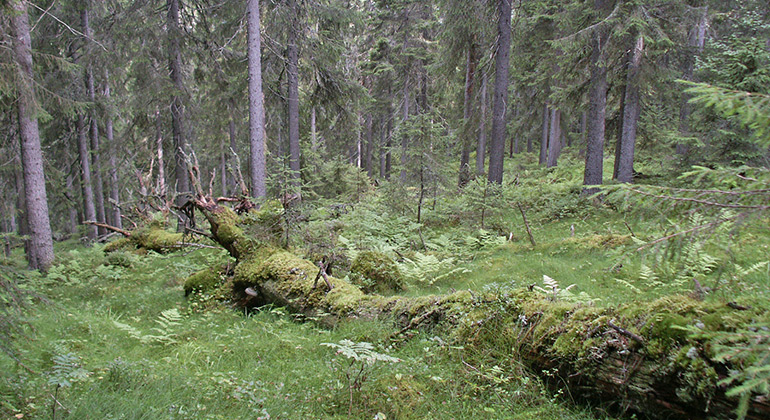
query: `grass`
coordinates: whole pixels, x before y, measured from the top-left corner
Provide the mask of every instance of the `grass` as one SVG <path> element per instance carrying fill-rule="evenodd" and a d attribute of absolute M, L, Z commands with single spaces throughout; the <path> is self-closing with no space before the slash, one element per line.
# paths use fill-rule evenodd
<path fill-rule="evenodd" d="M 417 419 L 430 418 L 453 419 L 595 419 L 584 409 L 571 408 L 567 398 L 549 393 L 539 381 L 520 368 L 514 374 L 495 366 L 469 366 L 460 359 L 459 350 L 438 337 L 424 333 L 403 342 L 389 340 L 390 326 L 374 322 L 347 322 L 332 330 L 320 329 L 310 322 L 296 322 L 280 308 L 268 308 L 248 314 L 221 305 L 209 304 L 205 311 L 184 298 L 181 286 L 184 277 L 195 269 L 226 258 L 222 253 L 209 250 L 132 258 L 130 267 L 107 265 L 99 247 L 59 250 L 61 265 L 47 278 L 30 277 L 27 285 L 44 289 L 51 303 L 36 303 L 27 314 L 32 328 L 15 343 L 22 353 L 26 368 L 0 355 L 0 417 L 44 419 L 56 419 L 327 419 L 360 418 Z M 348 384 L 343 373 L 346 359 L 320 344 L 345 340 L 372 342 L 380 352 L 402 359 L 397 363 L 383 363 L 367 368 L 368 375 L 350 406 Z M 70 378 L 71 385 L 57 388 L 53 383 L 57 356 L 72 355 L 88 376 Z M 156 322 L 164 310 L 175 309 L 182 315 L 178 323 L 164 328 Z M 169 336 L 169 341 L 141 341 L 119 326 L 128 325 L 146 335 Z M 69 374 L 75 366 L 57 366 Z"/>
<path fill-rule="evenodd" d="M 551 393 L 536 375 L 514 361 L 481 356 L 472 361 L 463 358 L 462 345 L 440 332 L 421 332 L 407 340 L 391 340 L 392 328 L 379 322 L 346 322 L 329 331 L 309 322 L 297 322 L 280 308 L 267 307 L 252 313 L 243 313 L 210 299 L 185 299 L 181 284 L 190 273 L 229 260 L 224 251 L 205 249 L 166 255 L 115 253 L 105 257 L 98 245 L 87 249 L 73 242 L 58 244 L 56 265 L 45 277 L 27 272 L 21 286 L 47 296 L 47 301 L 36 300 L 24 317 L 30 322 L 13 340 L 24 366 L 0 353 L 0 418 L 68 419 L 356 419 L 604 419 L 602 411 L 574 406 L 568 394 Z M 355 245 L 422 262 L 412 267 L 414 272 L 439 268 L 431 275 L 412 280 L 405 294 L 413 296 L 467 289 L 478 291 L 536 286 L 546 288 L 543 275 L 554 279 L 562 290 L 573 284 L 569 298 L 597 305 L 614 305 L 671 294 L 694 293 L 694 278 L 711 291 L 704 298 L 766 308 L 770 291 L 770 233 L 766 219 L 754 219 L 709 235 L 677 238 L 638 253 L 639 245 L 688 227 L 697 212 L 676 212 L 664 205 L 640 206 L 610 195 L 600 207 L 579 196 L 579 164 L 566 160 L 555 170 L 538 169 L 533 162 L 522 162 L 522 184 L 510 187 L 504 203 L 523 202 L 537 246 L 530 245 L 519 211 L 515 206 L 474 202 L 465 196 L 449 196 L 433 210 L 424 208 L 425 224 L 415 224 L 408 197 L 380 195 L 335 216 L 320 207 L 306 224 L 292 227 L 297 252 L 316 255 L 334 253 L 343 257 L 334 275 L 345 276 L 344 259 L 350 261 Z M 365 376 L 350 402 L 349 360 L 321 343 L 337 343 L 343 340 L 372 343 L 377 351 L 402 360 L 396 363 L 380 362 L 364 367 Z M 479 230 L 479 209 L 485 206 L 486 230 Z M 14 255 L 17 267 L 22 258 L 18 248 Z M 65 355 L 77 364 L 61 364 Z M 72 385 L 55 387 L 66 378 Z M 398 201 L 401 211 L 388 206 Z M 89 375 L 77 376 L 80 367 Z"/>

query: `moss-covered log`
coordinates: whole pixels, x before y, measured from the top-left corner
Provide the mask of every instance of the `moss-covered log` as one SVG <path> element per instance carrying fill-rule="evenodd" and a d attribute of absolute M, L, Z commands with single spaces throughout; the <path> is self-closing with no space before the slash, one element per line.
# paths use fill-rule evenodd
<path fill-rule="evenodd" d="M 497 364 L 514 366 L 523 362 L 537 372 L 544 372 L 559 386 L 567 386 L 572 397 L 589 399 L 622 412 L 636 412 L 652 418 L 733 418 L 739 399 L 727 396 L 720 380 L 746 366 L 717 361 L 712 335 L 770 321 L 767 311 L 737 309 L 727 305 L 699 301 L 684 295 L 612 308 L 604 308 L 552 300 L 536 292 L 524 290 L 507 294 L 488 294 L 476 296 L 466 291 L 448 295 L 411 298 L 370 295 L 342 280 L 330 277 L 331 291 L 324 282 L 314 282 L 319 267 L 282 249 L 268 239 L 247 233 L 255 223 L 274 220 L 276 208 L 269 205 L 249 215 L 242 216 L 209 200 L 199 198 L 195 204 L 210 222 L 212 235 L 236 260 L 231 292 L 245 305 L 275 304 L 330 325 L 342 319 L 359 318 L 385 318 L 393 320 L 397 331 L 440 324 L 452 327 L 455 339 L 464 347 L 467 360 L 490 358 Z M 764 396 L 753 395 L 749 402 L 747 419 L 770 419 L 770 405 Z M 692 334 L 692 328 L 702 330 L 702 335 Z"/>

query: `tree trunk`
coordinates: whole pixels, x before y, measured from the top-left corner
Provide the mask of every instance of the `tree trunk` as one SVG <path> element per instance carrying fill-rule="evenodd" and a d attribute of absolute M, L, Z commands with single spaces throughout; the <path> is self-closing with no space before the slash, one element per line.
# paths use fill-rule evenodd
<path fill-rule="evenodd" d="M 21 150 L 21 142 L 15 143 L 19 154 L 16 158 L 16 164 L 14 170 L 14 178 L 16 190 L 16 207 L 18 212 L 17 235 L 22 238 L 28 238 L 23 240 L 24 252 L 30 262 L 32 258 L 31 253 L 31 242 L 29 238 L 29 230 L 27 222 L 27 215 L 25 193 L 25 188 L 23 176 L 23 171 L 20 154 Z M 18 116 L 15 117 L 18 121 Z"/>
<path fill-rule="evenodd" d="M 391 154 L 392 146 L 392 142 L 393 118 L 388 113 L 388 117 L 386 133 L 386 145 L 385 168 L 385 178 L 389 180 L 392 170 L 392 152 Z"/>
<path fill-rule="evenodd" d="M 560 109 L 555 108 L 551 110 L 549 138 L 548 143 L 548 154 L 546 162 L 546 167 L 549 168 L 557 166 L 562 144 L 561 115 Z"/>
<path fill-rule="evenodd" d="M 288 96 L 288 120 L 290 164 L 292 182 L 295 187 L 299 187 L 301 183 L 300 166 L 299 120 L 299 90 L 298 50 L 299 22 L 297 0 L 289 0 L 289 9 L 291 14 L 289 31 L 288 35 L 287 56 Z"/>
<path fill-rule="evenodd" d="M 49 268 L 54 258 L 52 234 L 49 217 L 42 151 L 37 118 L 38 108 L 35 98 L 33 64 L 31 49 L 31 39 L 26 2 L 19 0 L 9 2 L 12 9 L 10 20 L 10 28 L 13 41 L 13 53 L 18 66 L 17 87 L 18 97 L 17 101 L 21 150 L 21 159 L 23 171 L 26 211 L 30 238 L 29 261 L 30 268 L 45 270 Z"/>
<path fill-rule="evenodd" d="M 475 72 L 477 61 L 474 44 L 471 42 L 468 47 L 466 61 L 465 84 L 464 94 L 463 113 L 462 145 L 458 186 L 463 187 L 470 179 L 470 170 L 469 163 L 473 132 L 470 127 L 472 114 L 472 102 L 475 76 Z"/>
<path fill-rule="evenodd" d="M 68 202 L 68 232 L 73 235 L 77 233 L 78 218 L 77 203 L 74 193 L 75 191 L 73 168 L 70 168 L 65 180 L 65 190 L 64 195 Z"/>
<path fill-rule="evenodd" d="M 92 184 L 88 144 L 85 123 L 85 118 L 82 114 L 78 114 L 76 122 L 77 140 L 80 164 L 81 164 L 81 182 L 82 194 L 84 202 L 84 221 L 97 221 Z M 94 225 L 87 225 L 87 235 L 90 240 L 95 240 L 98 236 L 98 228 Z"/>
<path fill-rule="evenodd" d="M 685 56 L 684 68 L 682 80 L 693 81 L 696 57 L 702 53 L 705 43 L 706 31 L 708 24 L 708 6 L 703 6 L 701 13 L 695 27 L 690 30 L 688 41 L 687 53 Z M 684 137 L 690 135 L 689 118 L 693 108 L 689 102 L 690 95 L 683 93 L 680 109 L 680 116 L 679 131 L 680 135 Z M 688 155 L 689 149 L 686 144 L 676 144 L 676 153 L 683 156 Z"/>
<path fill-rule="evenodd" d="M 487 131 L 486 127 L 487 113 L 487 76 L 486 72 L 482 72 L 482 76 L 480 106 L 480 114 L 478 138 L 476 153 L 476 173 L 479 177 L 484 174 L 485 170 L 484 164 L 486 156 Z"/>
<path fill-rule="evenodd" d="M 266 153 L 264 96 L 262 88 L 261 57 L 261 42 L 260 19 L 259 0 L 248 0 L 248 61 L 249 83 L 249 136 L 250 154 L 249 164 L 252 189 L 252 196 L 258 198 L 266 196 Z M 234 123 L 232 123 L 231 134 L 231 143 L 234 136 Z"/>
<path fill-rule="evenodd" d="M 227 177 L 228 187 L 229 194 L 240 194 L 241 192 L 238 188 L 237 182 L 235 174 L 239 173 L 241 161 L 237 160 L 232 160 L 236 157 L 232 154 L 238 152 L 236 125 L 236 105 L 235 100 L 232 96 L 229 100 L 229 105 L 230 117 L 228 125 L 229 137 L 229 145 L 226 149 L 227 158 L 226 159 L 226 166 L 225 170 L 229 173 Z M 249 181 L 252 182 L 251 177 L 251 172 L 249 172 Z M 251 159 L 251 149 L 249 155 L 249 162 Z M 249 169 L 252 165 L 249 163 Z"/>
<path fill-rule="evenodd" d="M 512 135 L 511 145 L 509 157 L 512 158 L 516 154 L 520 154 L 520 137 L 519 132 L 517 129 Z M 518 99 L 518 95 L 516 95 L 516 100 L 513 106 L 513 120 L 518 122 L 520 115 L 520 102 Z"/>
<path fill-rule="evenodd" d="M 96 214 L 96 220 L 101 223 L 106 223 L 105 203 L 104 196 L 100 154 L 100 143 L 98 122 L 96 108 L 95 110 L 96 101 L 95 80 L 92 68 L 93 57 L 90 53 L 90 43 L 93 38 L 89 22 L 89 17 L 88 6 L 86 5 L 81 12 L 81 23 L 84 35 L 86 63 L 85 64 L 85 81 L 88 100 L 92 105 L 88 113 L 90 124 L 89 132 L 90 136 L 92 181 Z M 103 228 L 99 227 L 98 230 L 99 235 L 103 235 L 108 232 Z"/>
<path fill-rule="evenodd" d="M 111 102 L 110 79 L 108 71 L 105 70 L 104 96 L 109 108 L 105 116 L 105 133 L 108 147 L 110 151 L 110 155 L 108 160 L 109 168 L 110 201 L 112 202 L 111 220 L 110 225 L 120 228 L 122 227 L 122 221 L 121 210 L 119 205 L 120 201 L 120 189 L 118 172 L 117 157 L 116 157 L 118 148 L 114 140 L 114 132 Z"/>
<path fill-rule="evenodd" d="M 498 38 L 497 53 L 495 63 L 495 84 L 493 100 L 493 120 L 489 156 L 489 181 L 501 184 L 503 177 L 503 165 L 506 137 L 506 101 L 508 94 L 508 83 L 509 61 L 511 38 L 511 0 L 498 0 L 497 4 L 498 10 Z"/>
<path fill-rule="evenodd" d="M 593 37 L 590 69 L 589 100 L 588 114 L 582 113 L 581 128 L 584 136 L 587 130 L 585 167 L 584 172 L 584 186 L 603 184 L 603 160 L 605 133 L 605 120 L 607 85 L 607 70 L 603 60 L 603 46 L 606 36 L 602 33 L 594 33 Z M 584 188 L 583 193 L 589 195 L 598 192 L 599 188 Z"/>
<path fill-rule="evenodd" d="M 543 107 L 543 114 L 542 131 L 540 147 L 539 161 L 539 165 L 545 165 L 547 160 L 548 152 L 549 130 L 550 113 L 547 100 Z"/>
<path fill-rule="evenodd" d="M 159 109 L 156 108 L 155 115 L 156 131 L 155 135 L 156 142 L 155 146 L 156 150 L 156 154 L 158 161 L 158 177 L 156 187 L 156 192 L 164 201 L 167 200 L 167 194 L 164 153 L 163 142 L 163 136 L 161 115 Z"/>
<path fill-rule="evenodd" d="M 406 170 L 409 139 L 406 130 L 402 130 L 401 136 L 401 146 L 400 163 L 401 167 L 399 179 L 402 184 L 406 183 L 407 174 Z M 406 124 L 409 118 L 410 106 L 409 101 L 410 97 L 409 92 L 409 78 L 407 74 L 404 80 L 403 91 L 402 126 Z"/>
<path fill-rule="evenodd" d="M 634 153 L 638 121 L 640 113 L 639 82 L 639 73 L 644 45 L 644 39 L 642 35 L 638 35 L 634 46 L 628 66 L 624 101 L 623 122 L 622 132 L 620 142 L 620 152 L 617 158 L 617 180 L 621 182 L 628 183 L 633 182 L 633 175 Z"/>
<path fill-rule="evenodd" d="M 370 111 L 366 116 L 366 144 L 365 163 L 365 167 L 367 174 L 370 178 L 373 176 L 373 162 L 374 140 L 373 116 Z"/>
<path fill-rule="evenodd" d="M 181 50 L 180 46 L 181 32 L 179 25 L 179 0 L 167 0 L 168 11 L 167 16 L 167 27 L 169 43 L 168 53 L 170 77 L 173 84 L 174 92 L 171 97 L 172 132 L 175 162 L 175 190 L 177 194 L 176 204 L 180 206 L 187 201 L 183 195 L 190 193 L 190 184 L 184 150 L 187 145 L 184 132 L 184 110 L 181 96 L 184 92 Z"/>

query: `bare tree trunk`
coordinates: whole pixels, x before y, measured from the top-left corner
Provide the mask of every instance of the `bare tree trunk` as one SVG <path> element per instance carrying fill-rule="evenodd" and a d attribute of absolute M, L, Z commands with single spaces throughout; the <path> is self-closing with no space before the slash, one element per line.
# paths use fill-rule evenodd
<path fill-rule="evenodd" d="M 547 101 L 546 101 L 543 107 L 543 114 L 542 131 L 540 149 L 539 161 L 539 165 L 543 165 L 546 164 L 548 153 L 549 127 L 550 116 L 549 109 Z"/>
<path fill-rule="evenodd" d="M 400 161 L 401 169 L 399 178 L 402 184 L 406 182 L 406 172 L 407 156 L 409 139 L 404 129 L 402 132 Z M 403 104 L 402 125 L 406 124 L 409 118 L 410 109 L 409 108 L 409 78 L 407 74 L 404 81 L 403 92 Z"/>
<path fill-rule="evenodd" d="M 105 223 L 106 219 L 100 153 L 100 143 L 98 122 L 95 107 L 92 106 L 88 113 L 90 123 L 89 127 L 91 152 L 90 156 L 91 160 L 92 182 L 96 215 L 96 220 L 101 223 Z M 89 44 L 92 36 L 89 20 L 88 6 L 86 5 L 81 11 L 81 23 L 85 37 L 85 50 L 86 54 L 85 73 L 85 80 L 87 97 L 90 102 L 95 105 L 96 103 L 95 80 L 92 68 L 92 64 L 93 58 L 89 53 L 91 49 Z M 98 226 L 98 231 L 99 235 L 103 235 L 107 233 L 106 229 Z"/>
<path fill-rule="evenodd" d="M 299 28 L 297 0 L 289 0 L 289 9 L 291 14 L 287 50 L 288 101 L 288 118 L 290 165 L 294 187 L 299 187 L 301 182 L 300 167 L 299 119 L 299 101 L 298 44 Z"/>
<path fill-rule="evenodd" d="M 628 66 L 624 101 L 623 124 L 619 150 L 620 152 L 617 158 L 617 180 L 621 182 L 629 183 L 633 181 L 634 148 L 635 148 L 637 126 L 640 113 L 639 82 L 639 73 L 644 45 L 644 39 L 641 34 L 637 36 Z"/>
<path fill-rule="evenodd" d="M 184 149 L 187 145 L 184 132 L 184 110 L 181 96 L 184 90 L 182 68 L 182 61 L 180 44 L 181 32 L 179 25 L 179 0 L 167 0 L 168 11 L 167 18 L 167 27 L 169 42 L 168 52 L 170 77 L 175 89 L 171 99 L 172 130 L 175 166 L 175 190 L 177 194 L 176 204 L 180 206 L 187 201 L 183 195 L 190 193 L 190 184 L 187 167 L 184 155 Z"/>
<path fill-rule="evenodd" d="M 561 112 L 559 108 L 555 108 L 550 110 L 550 128 L 548 144 L 548 154 L 546 162 L 546 167 L 549 168 L 557 166 L 561 148 Z"/>
<path fill-rule="evenodd" d="M 605 120 L 607 85 L 607 70 L 603 60 L 604 59 L 602 50 L 606 35 L 602 33 L 593 34 L 590 70 L 589 101 L 588 115 L 582 113 L 581 126 L 582 136 L 586 136 L 587 131 L 585 168 L 584 173 L 584 185 L 599 185 L 603 183 L 603 159 L 605 135 Z M 583 194 L 593 194 L 598 192 L 598 188 L 584 188 Z"/>
<path fill-rule="evenodd" d="M 370 111 L 366 116 L 366 144 L 365 165 L 366 171 L 369 177 L 373 177 L 373 156 L 374 146 L 373 117 Z"/>
<path fill-rule="evenodd" d="M 506 101 L 508 94 L 508 79 L 511 36 L 511 0 L 498 0 L 498 41 L 495 68 L 496 73 L 493 106 L 493 117 L 488 176 L 489 181 L 501 184 L 503 177 L 503 165 L 506 134 Z"/>
<path fill-rule="evenodd" d="M 92 184 L 90 163 L 85 123 L 85 119 L 83 115 L 79 114 L 76 121 L 77 140 L 80 164 L 81 164 L 81 186 L 84 203 L 84 221 L 97 221 Z M 95 240 L 98 235 L 97 227 L 93 225 L 86 225 L 88 239 Z"/>
<path fill-rule="evenodd" d="M 116 154 L 118 149 L 114 139 L 114 131 L 111 105 L 110 108 L 106 114 L 105 119 L 105 130 L 107 145 L 110 151 L 108 160 L 109 170 L 110 199 L 112 203 L 111 220 L 110 224 L 115 227 L 122 228 L 122 220 L 120 206 L 120 191 L 117 160 Z M 111 97 L 109 72 L 105 70 L 104 98 L 109 105 Z"/>
<path fill-rule="evenodd" d="M 386 171 L 387 140 L 387 125 L 386 121 L 387 116 L 382 116 L 380 123 L 380 136 L 379 159 L 379 174 L 380 178 L 385 179 Z"/>
<path fill-rule="evenodd" d="M 355 162 L 356 168 L 361 169 L 363 160 L 362 158 L 363 152 L 363 124 L 362 122 L 363 118 L 362 114 L 359 109 L 357 113 L 356 147 L 355 154 Z"/>
<path fill-rule="evenodd" d="M 37 120 L 38 106 L 35 100 L 33 64 L 31 49 L 31 41 L 26 2 L 18 0 L 11 2 L 10 28 L 13 39 L 13 53 L 19 69 L 17 79 L 19 129 L 21 148 L 21 160 L 23 169 L 26 211 L 30 237 L 29 264 L 31 268 L 45 270 L 49 268 L 54 258 L 52 234 L 49 217 L 43 163 L 43 157 Z"/>
<path fill-rule="evenodd" d="M 229 101 L 230 118 L 229 123 L 229 146 L 225 148 L 228 149 L 224 152 L 227 154 L 226 165 L 225 170 L 228 172 L 232 170 L 236 172 L 229 174 L 227 178 L 228 186 L 228 190 L 230 194 L 235 194 L 240 193 L 237 186 L 237 182 L 234 173 L 239 171 L 241 162 L 239 161 L 231 161 L 232 155 L 234 153 L 238 150 L 236 126 L 235 122 L 236 116 L 236 106 L 235 99 L 231 97 Z M 251 151 L 248 158 L 251 159 Z M 250 172 L 249 173 L 249 177 L 251 177 Z"/>
<path fill-rule="evenodd" d="M 65 190 L 64 195 L 68 202 L 68 229 L 69 233 L 74 234 L 77 232 L 78 219 L 77 204 L 76 199 L 73 193 L 75 190 L 73 169 L 71 167 L 65 179 L 66 192 Z"/>
<path fill-rule="evenodd" d="M 477 61 L 474 44 L 471 42 L 468 47 L 466 59 L 465 86 L 464 92 L 463 115 L 462 145 L 458 186 L 463 187 L 470 179 L 470 170 L 469 163 L 472 140 L 472 131 L 470 127 L 472 112 L 472 102 L 475 76 L 475 72 Z"/>
<path fill-rule="evenodd" d="M 487 138 L 486 119 L 487 121 L 487 104 L 488 100 L 487 93 L 487 76 L 486 72 L 482 72 L 482 79 L 480 95 L 481 95 L 480 102 L 480 115 L 478 139 L 476 153 L 476 174 L 480 176 L 484 174 L 485 171 L 484 164 L 486 156 Z"/>
<path fill-rule="evenodd" d="M 515 154 L 519 154 L 521 150 L 520 145 L 520 134 L 518 130 L 512 134 L 511 145 L 509 157 L 512 158 Z M 515 121 L 519 119 L 520 113 L 520 103 L 518 99 L 518 95 L 516 95 L 516 100 L 513 107 L 513 118 Z"/>
<path fill-rule="evenodd" d="M 227 172 L 228 154 L 229 156 L 228 147 L 228 143 L 224 137 L 220 140 L 220 175 L 221 195 L 225 197 L 229 196 L 228 189 L 228 179 Z"/>
<path fill-rule="evenodd" d="M 389 180 L 392 170 L 392 155 L 391 151 L 392 147 L 392 133 L 393 119 L 388 112 L 388 117 L 386 133 L 386 145 L 385 168 L 385 178 Z"/>
<path fill-rule="evenodd" d="M 16 207 L 18 214 L 17 232 L 20 237 L 25 238 L 23 241 L 25 255 L 31 260 L 30 252 L 31 246 L 31 241 L 28 236 L 29 232 L 27 221 L 26 199 L 23 168 L 21 154 L 21 135 L 18 130 L 13 136 L 15 153 L 15 163 L 13 172 L 16 194 Z M 17 114 L 13 116 L 15 122 L 14 125 L 18 127 L 19 119 Z"/>
<path fill-rule="evenodd" d="M 156 153 L 158 161 L 158 176 L 156 188 L 156 192 L 164 201 L 167 200 L 167 194 L 164 153 L 163 142 L 162 122 L 159 109 L 156 108 Z"/>
<path fill-rule="evenodd" d="M 253 198 L 266 197 L 266 168 L 265 145 L 266 144 L 264 98 L 262 87 L 261 58 L 261 38 L 259 0 L 248 0 L 248 60 L 249 82 L 249 132 L 250 156 L 249 163 Z M 297 166 L 299 158 L 297 149 Z M 233 138 L 231 133 L 231 148 Z"/>
<path fill-rule="evenodd" d="M 696 56 L 702 53 L 705 43 L 706 31 L 708 24 L 708 6 L 703 6 L 702 10 L 696 25 L 691 29 L 689 34 L 687 54 L 685 56 L 684 70 L 682 78 L 685 80 L 692 81 L 694 76 L 694 68 Z M 688 136 L 690 133 L 689 118 L 693 108 L 689 102 L 690 96 L 684 92 L 680 107 L 680 118 L 679 131 L 681 136 Z M 688 155 L 689 149 L 686 144 L 676 144 L 676 153 L 683 156 Z"/>

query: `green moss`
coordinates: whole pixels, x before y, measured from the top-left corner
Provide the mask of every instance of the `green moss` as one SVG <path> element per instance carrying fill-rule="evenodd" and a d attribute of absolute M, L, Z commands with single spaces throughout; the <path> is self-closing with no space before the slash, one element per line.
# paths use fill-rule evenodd
<path fill-rule="evenodd" d="M 186 296 L 194 291 L 199 292 L 208 292 L 220 285 L 223 281 L 223 277 L 220 273 L 220 269 L 212 267 L 205 269 L 193 274 L 187 278 L 184 284 L 184 290 Z"/>
<path fill-rule="evenodd" d="M 127 268 L 131 267 L 136 259 L 136 256 L 128 252 L 121 250 L 107 253 L 105 257 L 105 265 L 118 266 Z"/>
<path fill-rule="evenodd" d="M 403 290 L 404 286 L 404 280 L 402 275 L 395 262 L 388 256 L 380 252 L 374 251 L 362 251 L 353 261 L 350 270 L 350 275 L 351 281 L 367 293 L 377 292 L 378 293 L 390 293 Z"/>
<path fill-rule="evenodd" d="M 126 250 L 135 249 L 134 243 L 128 238 L 119 238 L 108 243 L 104 247 L 104 252 L 109 253 L 121 250 Z"/>

